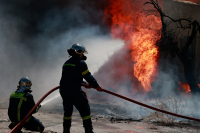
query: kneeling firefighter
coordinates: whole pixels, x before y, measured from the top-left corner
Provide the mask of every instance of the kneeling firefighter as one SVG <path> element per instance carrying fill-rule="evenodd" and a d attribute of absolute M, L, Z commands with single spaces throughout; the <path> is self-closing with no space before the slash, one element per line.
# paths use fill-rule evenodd
<path fill-rule="evenodd" d="M 83 54 L 87 52 L 84 46 L 80 44 L 76 43 L 69 49 L 68 50 L 68 54 L 72 57 L 65 62 L 62 68 L 62 76 L 60 82 L 60 93 L 63 100 L 64 113 L 63 132 L 64 133 L 70 133 L 71 122 L 73 109 L 73 105 L 76 107 L 80 114 L 82 118 L 83 122 L 83 126 L 85 129 L 85 133 L 93 133 L 93 129 L 92 124 L 90 113 L 90 106 L 89 106 L 86 94 L 81 88 L 81 86 L 85 86 L 85 88 L 96 88 L 97 91 L 102 91 L 102 89 L 98 84 L 94 77 L 93 77 L 89 71 L 86 62 L 85 64 L 86 56 Z M 84 78 L 88 83 L 84 82 L 83 79 Z"/>
<path fill-rule="evenodd" d="M 31 80 L 27 77 L 22 77 L 19 82 L 18 89 L 14 92 L 11 94 L 10 99 L 8 111 L 8 115 L 11 122 L 12 122 L 9 126 L 10 129 L 12 129 L 21 121 L 22 121 L 35 105 L 34 98 L 33 100 L 33 96 L 31 93 L 32 91 L 30 90 L 32 85 Z M 44 127 L 40 121 L 32 116 L 31 116 L 26 120 L 25 124 L 15 133 L 22 133 L 21 129 L 24 127 L 25 129 L 38 132 L 43 132 L 44 128 Z M 35 113 L 38 111 L 41 106 L 38 106 L 35 111 Z"/>

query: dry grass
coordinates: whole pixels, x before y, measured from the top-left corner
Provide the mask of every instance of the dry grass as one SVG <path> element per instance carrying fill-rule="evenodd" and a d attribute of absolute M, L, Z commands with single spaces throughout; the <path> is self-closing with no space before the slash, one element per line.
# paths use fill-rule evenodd
<path fill-rule="evenodd" d="M 7 95 L 6 95 L 9 91 L 4 92 L 0 87 L 0 108 L 4 108 L 5 106 L 5 105 L 8 101 Z"/>
<path fill-rule="evenodd" d="M 152 104 L 153 106 L 162 110 L 163 110 L 179 114 L 182 114 L 184 112 L 185 108 L 187 105 L 187 101 L 184 101 L 180 98 L 174 95 L 173 95 L 171 96 L 170 96 L 161 100 L 159 98 L 157 101 L 156 99 L 154 104 Z M 145 108 L 144 110 L 148 112 L 148 115 L 144 116 L 143 117 L 145 121 L 154 121 L 161 122 L 167 124 L 174 124 L 175 121 L 179 119 L 179 118 L 174 116 L 163 113 L 161 113 L 157 111 L 153 111 Z"/>

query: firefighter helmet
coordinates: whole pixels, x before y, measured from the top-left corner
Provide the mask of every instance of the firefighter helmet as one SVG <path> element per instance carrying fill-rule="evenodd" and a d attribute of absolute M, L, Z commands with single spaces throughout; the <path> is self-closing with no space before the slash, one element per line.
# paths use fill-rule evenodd
<path fill-rule="evenodd" d="M 24 92 L 26 90 L 30 90 L 32 85 L 31 80 L 27 77 L 22 77 L 19 82 L 18 88 L 17 92 Z"/>
<path fill-rule="evenodd" d="M 69 49 L 68 50 L 69 55 L 72 56 L 77 54 L 86 53 L 87 54 L 88 53 L 86 49 L 82 44 L 76 43 L 77 44 L 73 44 L 71 48 Z"/>
<path fill-rule="evenodd" d="M 86 49 L 82 44 L 76 43 L 77 44 L 73 44 L 71 48 L 72 49 L 74 49 L 76 53 L 81 53 L 82 52 L 86 54 L 88 53 Z"/>

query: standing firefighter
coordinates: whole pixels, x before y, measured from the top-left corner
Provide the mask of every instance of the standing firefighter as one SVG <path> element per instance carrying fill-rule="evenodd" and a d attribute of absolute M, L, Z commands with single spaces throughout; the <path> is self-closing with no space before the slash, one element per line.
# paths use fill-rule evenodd
<path fill-rule="evenodd" d="M 81 116 L 83 121 L 83 125 L 85 129 L 85 133 L 93 133 L 93 129 L 92 124 L 90 113 L 90 106 L 89 106 L 86 94 L 81 88 L 81 86 L 85 86 L 85 88 L 92 88 L 90 87 L 96 88 L 97 91 L 102 91 L 102 89 L 98 84 L 94 77 L 91 74 L 88 69 L 87 65 L 84 60 L 86 60 L 86 55 L 85 57 L 84 53 L 88 53 L 83 45 L 76 43 L 78 44 L 74 44 L 68 51 L 69 55 L 72 56 L 70 59 L 65 62 L 63 66 L 62 77 L 60 81 L 60 93 L 63 100 L 64 112 L 63 133 L 70 133 L 71 122 L 71 118 L 73 110 L 73 105 L 76 107 L 79 112 Z M 83 82 L 83 78 L 88 82 L 88 83 Z"/>
<path fill-rule="evenodd" d="M 9 118 L 12 123 L 9 126 L 10 129 L 14 128 L 20 121 L 22 121 L 35 105 L 35 103 L 32 94 L 29 93 L 33 92 L 30 90 L 32 84 L 29 78 L 27 77 L 22 77 L 19 82 L 19 84 L 18 88 L 15 92 L 11 94 L 10 99 L 9 107 L 8 110 L 8 114 Z M 25 124 L 15 133 L 22 133 L 21 131 L 22 127 L 23 127 L 28 130 L 40 132 L 43 132 L 44 128 L 44 127 L 40 121 L 32 116 L 31 116 L 26 120 Z M 40 107 L 39 105 L 35 111 L 35 113 L 36 113 Z"/>

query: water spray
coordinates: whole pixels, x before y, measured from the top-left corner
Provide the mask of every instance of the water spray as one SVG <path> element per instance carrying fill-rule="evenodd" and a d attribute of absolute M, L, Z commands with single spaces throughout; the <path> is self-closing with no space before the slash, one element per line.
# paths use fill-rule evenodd
<path fill-rule="evenodd" d="M 200 119 L 195 118 L 191 117 L 185 116 L 178 114 L 170 112 L 156 108 L 142 103 L 135 100 L 133 100 L 124 96 L 118 94 L 104 89 L 102 89 L 102 91 L 115 96 L 131 102 L 147 108 L 157 111 L 167 114 L 182 118 L 190 120 L 192 120 L 200 122 Z M 51 93 L 59 88 L 61 86 L 58 86 L 56 87 L 51 90 L 40 99 L 37 103 L 27 115 L 24 119 L 13 128 L 9 133 L 15 133 L 25 122 L 33 113 L 39 104 Z M 48 102 L 50 101 L 52 100 L 48 100 Z M 46 101 L 43 105 L 46 103 L 47 103 Z M 53 100 L 55 98 L 54 96 Z"/>
<path fill-rule="evenodd" d="M 50 94 L 54 91 L 58 89 L 60 86 L 58 86 L 54 88 L 45 94 L 36 104 L 26 116 L 23 120 L 14 127 L 9 133 L 13 133 L 17 132 L 17 131 L 25 122 L 33 113 L 33 111 L 34 113 L 38 105 L 40 105 L 41 102 Z"/>
<path fill-rule="evenodd" d="M 42 106 L 51 101 L 55 99 L 61 95 L 59 94 L 54 97 L 45 101 L 40 104 Z"/>

